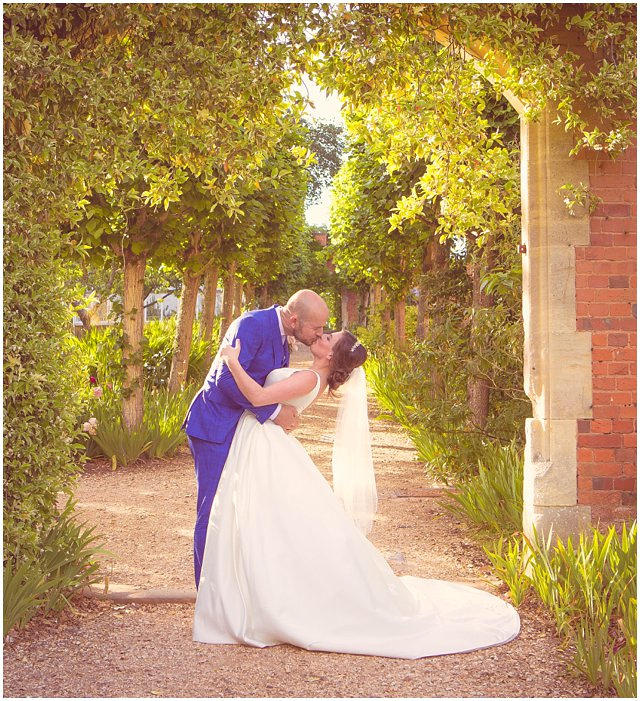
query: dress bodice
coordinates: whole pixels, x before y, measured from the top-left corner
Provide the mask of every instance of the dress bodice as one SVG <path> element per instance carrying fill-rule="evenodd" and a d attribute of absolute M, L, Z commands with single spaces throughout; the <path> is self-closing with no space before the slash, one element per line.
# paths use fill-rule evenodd
<path fill-rule="evenodd" d="M 285 403 L 293 406 L 301 413 L 313 402 L 317 395 L 320 387 L 320 376 L 314 372 L 317 378 L 315 387 L 308 393 L 302 396 L 287 400 Z M 268 386 L 275 383 L 286 379 L 296 372 L 301 370 L 294 368 L 277 368 L 270 372 L 266 378 L 264 386 Z"/>

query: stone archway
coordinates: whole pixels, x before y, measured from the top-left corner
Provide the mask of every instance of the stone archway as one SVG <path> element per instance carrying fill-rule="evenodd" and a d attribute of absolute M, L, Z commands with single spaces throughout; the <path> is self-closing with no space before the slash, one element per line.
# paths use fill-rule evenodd
<path fill-rule="evenodd" d="M 636 229 L 636 150 L 630 148 L 617 166 L 599 160 L 596 153 L 580 158 L 570 156 L 574 137 L 556 122 L 558 114 L 551 105 L 534 121 L 524 120 L 525 105 L 510 93 L 503 94 L 521 116 L 522 229 L 524 352 L 524 388 L 532 404 L 532 416 L 526 423 L 524 498 L 524 529 L 528 534 L 553 532 L 561 538 L 580 531 L 596 520 L 613 521 L 635 517 L 636 481 L 636 366 L 633 361 L 637 345 L 635 291 Z M 587 184 L 603 201 L 593 214 L 584 205 L 568 211 L 559 188 L 569 183 L 579 189 Z M 578 32 L 560 32 L 563 47 L 583 53 Z M 463 48 L 465 58 L 480 63 L 488 52 L 479 44 Z M 439 29 L 434 37 L 445 46 L 450 42 L 449 34 Z M 601 293 L 609 306 L 593 304 Z M 600 331 L 596 347 L 592 332 Z M 602 274 L 594 275 L 596 261 Z M 581 264 L 593 260 L 593 268 Z"/>

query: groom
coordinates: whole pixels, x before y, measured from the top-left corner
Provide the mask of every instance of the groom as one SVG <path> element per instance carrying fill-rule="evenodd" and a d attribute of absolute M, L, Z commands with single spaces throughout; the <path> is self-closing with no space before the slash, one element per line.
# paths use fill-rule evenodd
<path fill-rule="evenodd" d="M 197 514 L 194 535 L 194 564 L 196 587 L 199 582 L 209 517 L 213 501 L 238 421 L 246 408 L 254 413 L 261 424 L 270 419 L 287 431 L 293 430 L 299 424 L 295 407 L 284 405 L 272 405 L 254 408 L 242 395 L 226 365 L 216 356 L 202 387 L 189 408 L 183 426 L 188 436 L 189 445 L 194 459 L 197 484 Z M 323 299 L 312 290 L 299 290 L 288 301 L 285 306 L 247 312 L 231 324 L 221 345 L 235 344 L 238 338 L 241 342 L 240 363 L 250 376 L 262 385 L 271 370 L 289 365 L 288 335 L 308 346 L 321 337 L 330 312 Z"/>

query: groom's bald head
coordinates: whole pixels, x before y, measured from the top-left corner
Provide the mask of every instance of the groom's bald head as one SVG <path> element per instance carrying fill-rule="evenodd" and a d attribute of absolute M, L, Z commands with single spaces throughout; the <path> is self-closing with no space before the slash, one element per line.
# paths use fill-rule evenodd
<path fill-rule="evenodd" d="M 321 336 L 328 319 L 329 311 L 327 304 L 318 294 L 311 290 L 304 289 L 296 292 L 289 299 L 283 309 L 283 325 L 287 334 L 292 335 L 298 340 L 306 345 L 310 345 Z"/>

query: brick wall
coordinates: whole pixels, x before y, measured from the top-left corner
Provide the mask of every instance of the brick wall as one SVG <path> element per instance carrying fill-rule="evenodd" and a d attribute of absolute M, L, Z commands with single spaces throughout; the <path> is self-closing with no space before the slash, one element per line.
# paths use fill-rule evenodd
<path fill-rule="evenodd" d="M 634 147 L 614 161 L 601 156 L 589 162 L 590 190 L 602 200 L 590 219 L 590 246 L 576 247 L 576 297 L 577 329 L 592 332 L 593 418 L 578 421 L 578 503 L 591 506 L 593 521 L 612 522 L 634 518 L 636 513 L 637 347 L 637 244 L 636 179 L 637 157 Z"/>

